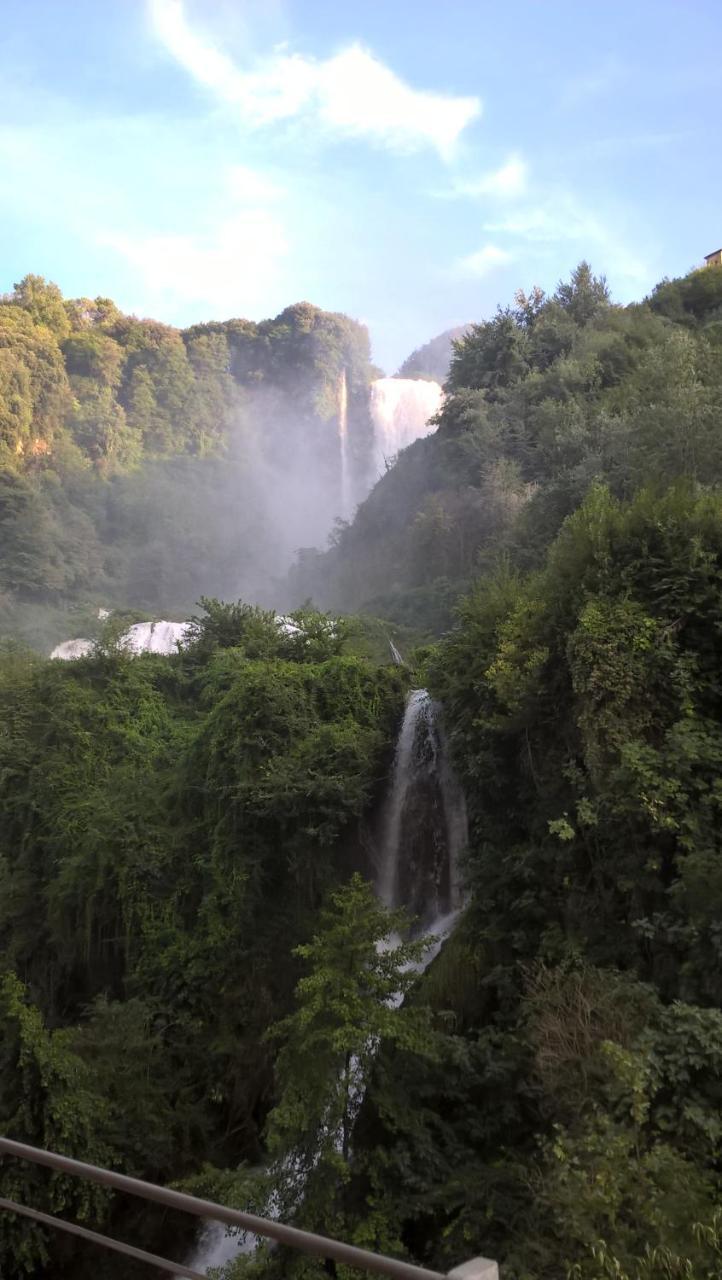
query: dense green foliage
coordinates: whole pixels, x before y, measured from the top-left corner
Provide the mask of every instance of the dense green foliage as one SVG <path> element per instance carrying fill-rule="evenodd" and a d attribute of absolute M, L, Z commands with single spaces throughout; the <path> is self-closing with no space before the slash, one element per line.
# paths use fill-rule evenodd
<path fill-rule="evenodd" d="M 95 1155 L 132 1173 L 168 1180 L 208 1160 L 255 1159 L 269 1096 L 267 1026 L 288 1010 L 297 970 L 290 950 L 307 937 L 322 895 L 344 872 L 343 844 L 353 861 L 358 821 L 378 787 L 400 706 L 403 681 L 397 670 L 343 655 L 343 635 L 307 615 L 303 621 L 312 643 L 280 631 L 271 616 L 249 608 L 224 610 L 210 601 L 193 645 L 178 658 L 134 657 L 113 649 L 73 664 L 49 663 L 9 654 L 0 667 L 0 949 L 5 977 L 0 988 L 0 1128 L 33 1142 Z M 38 1204 L 62 1205 L 64 1190 L 35 1177 L 26 1197 Z M 0 1184 L 17 1189 L 17 1172 L 2 1168 Z M 33 1263 L 34 1248 L 24 1245 L 15 1262 Z M 78 1212 L 100 1214 L 94 1200 Z"/>
<path fill-rule="evenodd" d="M 397 1003 L 413 984 L 415 975 L 411 966 L 425 954 L 426 941 L 400 942 L 399 931 L 406 928 L 403 913 L 390 914 L 379 905 L 372 887 L 356 873 L 348 884 L 333 894 L 319 918 L 319 933 L 296 951 L 309 969 L 296 988 L 297 1008 L 271 1031 L 282 1044 L 275 1070 L 280 1097 L 268 1118 L 268 1145 L 273 1161 L 267 1175 L 277 1195 L 282 1218 L 293 1217 L 303 1226 L 344 1236 L 350 1228 L 344 1211 L 344 1195 L 350 1174 L 353 1133 L 381 1041 L 427 1057 L 429 1036 L 428 1010 Z"/>
<path fill-rule="evenodd" d="M 646 1247 L 690 1259 L 696 1275 L 705 1275 L 709 1249 L 695 1238 L 695 1223 L 711 1229 L 719 1199 L 722 1044 L 719 926 L 722 915 L 719 770 L 722 723 L 716 636 L 722 595 L 722 499 L 683 488 L 658 497 L 647 491 L 626 507 L 598 488 L 568 520 L 539 572 L 523 580 L 508 571 L 480 583 L 462 607 L 461 626 L 435 659 L 435 683 L 446 705 L 473 814 L 468 874 L 475 895 L 458 944 L 466 949 L 446 964 L 468 963 L 480 978 L 456 1010 L 464 1022 L 461 1044 L 476 1065 L 463 1082 L 469 1107 L 476 1090 L 504 1093 L 503 1131 L 483 1105 L 476 1142 L 465 1139 L 464 1165 L 475 1191 L 446 1209 L 445 1231 L 458 1245 L 474 1220 L 513 1276 L 606 1275 L 593 1250 L 617 1259 L 624 1273 L 637 1276 Z M 439 1184 L 434 1179 L 425 1194 L 436 1204 Z"/>
<path fill-rule="evenodd" d="M 716 1277 L 722 1272 L 722 989 L 719 982 L 722 915 L 719 770 L 722 757 L 719 645 L 722 591 L 722 364 L 718 342 L 722 272 L 709 270 L 659 287 L 646 304 L 620 310 L 584 264 L 551 299 L 524 296 L 458 342 L 436 435 L 411 447 L 377 487 L 328 556 L 299 565 L 307 585 L 326 580 L 329 600 L 373 599 L 378 611 L 439 630 L 450 625 L 454 590 L 473 581 L 454 628 L 430 659 L 429 678 L 444 707 L 470 808 L 471 836 L 466 871 L 471 900 L 464 921 L 415 996 L 436 1011 L 436 1052 L 428 1059 L 384 1048 L 360 1131 L 357 1231 L 364 1222 L 378 1243 L 395 1238 L 423 1262 L 441 1269 L 476 1251 L 500 1258 L 506 1279 Z"/>
<path fill-rule="evenodd" d="M 384 664 L 385 624 L 377 618 L 333 623 L 307 606 L 292 633 L 259 608 L 205 600 L 188 650 L 171 658 L 131 658 L 113 641 L 119 618 L 91 657 L 65 667 L 6 644 L 0 664 L 0 1129 L 255 1208 L 444 1270 L 475 1253 L 499 1258 L 505 1280 L 718 1280 L 722 1272 L 722 467 L 722 270 L 662 283 L 645 303 L 620 309 L 585 263 L 548 298 L 535 290 L 456 341 L 437 433 L 406 450 L 324 555 L 306 550 L 292 573 L 292 591 L 342 609 L 373 600 L 376 613 L 442 639 L 415 654 L 418 671 L 439 699 L 470 813 L 466 909 L 454 933 L 420 979 L 406 966 L 424 947 L 387 941 L 405 923 L 380 909 L 366 881 L 375 805 L 382 793 L 409 673 Z M 2 309 L 25 371 L 8 363 L 6 405 L 23 443 L 2 474 L 5 591 L 16 600 L 72 591 L 98 571 L 84 521 L 97 528 L 96 508 L 75 503 L 74 473 L 55 470 L 56 450 L 85 448 L 70 431 L 61 378 L 103 380 L 121 405 L 113 347 L 125 322 L 101 299 L 93 325 L 32 277 Z M 278 322 L 204 327 L 162 342 L 157 366 L 173 384 L 179 347 L 225 340 L 233 386 L 258 384 L 269 401 L 296 394 L 309 433 L 327 410 L 301 369 L 316 341 Z M 206 436 L 199 427 L 184 457 L 166 459 L 158 415 L 142 466 L 93 477 L 112 531 L 128 517 L 154 546 L 138 485 L 159 493 L 172 469 L 199 477 Z M 169 1227 L 156 1217 L 3 1163 L 0 1188 L 160 1246 Z M 3 1220 L 0 1258 L 10 1271 L 80 1280 L 94 1273 L 85 1253 Z M 234 1275 L 321 1277 L 322 1264 L 271 1250 L 233 1263 Z M 350 371 L 354 335 L 316 317 L 332 390 L 338 338 Z M 153 509 L 200 539 L 196 515 L 170 487 Z M 174 578 L 160 536 L 147 578 Z"/>

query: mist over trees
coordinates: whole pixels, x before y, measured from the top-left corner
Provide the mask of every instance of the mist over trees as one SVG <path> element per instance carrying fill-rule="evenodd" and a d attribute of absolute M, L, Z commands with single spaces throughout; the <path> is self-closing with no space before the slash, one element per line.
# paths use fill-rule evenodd
<path fill-rule="evenodd" d="M 203 594 L 269 600 L 298 546 L 323 541 L 340 509 L 336 425 L 340 378 L 345 376 L 354 449 L 362 450 L 368 427 L 369 340 L 364 327 L 303 302 L 260 324 L 239 320 L 195 326 L 183 332 L 157 322 L 123 315 L 108 298 L 64 300 L 56 286 L 28 275 L 0 305 L 0 632 L 18 634 L 41 649 L 84 627 L 86 635 L 99 605 L 183 616 Z"/>

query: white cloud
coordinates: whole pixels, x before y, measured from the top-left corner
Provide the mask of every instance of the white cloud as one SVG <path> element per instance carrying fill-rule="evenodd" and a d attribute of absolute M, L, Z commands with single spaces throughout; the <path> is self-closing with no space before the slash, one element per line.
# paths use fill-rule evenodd
<path fill-rule="evenodd" d="M 449 159 L 464 128 L 481 113 L 481 103 L 477 97 L 458 97 L 413 89 L 373 55 L 356 43 L 326 60 L 318 60 L 277 50 L 251 70 L 242 69 L 224 52 L 218 49 L 188 23 L 181 0 L 148 0 L 155 31 L 167 50 L 197 81 L 226 104 L 237 109 L 242 123 L 253 128 L 300 116 L 313 116 L 324 131 L 335 136 L 362 137 L 397 151 L 411 151 L 430 146 Z"/>
<path fill-rule="evenodd" d="M 477 278 L 483 278 L 495 269 L 504 265 L 512 260 L 514 255 L 509 251 L 489 242 L 479 250 L 458 260 L 456 266 L 458 271 L 466 275 L 471 275 Z"/>
<path fill-rule="evenodd" d="M 451 189 L 441 194 L 448 198 L 465 197 L 473 198 L 488 197 L 508 200 L 517 198 L 524 194 L 527 186 L 527 164 L 516 154 L 510 156 L 501 168 L 486 173 L 476 178 L 456 180 Z"/>

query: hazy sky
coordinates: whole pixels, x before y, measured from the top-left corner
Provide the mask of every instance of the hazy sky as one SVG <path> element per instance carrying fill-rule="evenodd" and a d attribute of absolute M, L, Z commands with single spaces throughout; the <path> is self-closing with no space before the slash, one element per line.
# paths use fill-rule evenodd
<path fill-rule="evenodd" d="M 301 298 L 367 322 L 378 362 L 391 372 L 409 351 L 445 327 L 487 316 L 519 286 L 551 287 L 584 255 L 607 276 L 618 300 L 642 296 L 659 277 L 683 273 L 722 243 L 720 132 L 722 2 L 710 0 L 347 0 L 3 0 L 0 45 L 0 232 L 3 250 L 0 291 L 31 270 L 56 280 L 66 295 L 111 295 L 123 308 L 179 324 L 234 315 L 262 318 Z"/>

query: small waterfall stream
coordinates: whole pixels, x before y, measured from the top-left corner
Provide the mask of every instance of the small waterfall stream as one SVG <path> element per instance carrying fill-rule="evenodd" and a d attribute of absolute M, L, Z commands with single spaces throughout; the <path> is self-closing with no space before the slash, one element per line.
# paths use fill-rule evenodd
<path fill-rule="evenodd" d="M 451 765 L 439 708 L 426 689 L 416 689 L 409 693 L 396 746 L 389 787 L 380 822 L 376 889 L 379 897 L 388 908 L 404 907 L 416 921 L 416 936 L 432 935 L 436 940 L 415 968 L 422 973 L 436 956 L 452 930 L 462 906 L 458 861 L 467 841 L 467 818 L 464 796 Z M 207 1224 L 187 1265 L 202 1270 L 222 1266 L 242 1253 L 252 1253 L 256 1246 L 256 1237 L 227 1234 L 222 1224 Z M 392 947 L 397 940 L 392 936 L 379 945 Z M 272 1205 L 265 1211 L 273 1216 Z"/>
<path fill-rule="evenodd" d="M 394 641 L 389 640 L 389 647 L 392 659 L 395 665 L 401 666 L 405 665 L 403 657 L 399 650 L 393 642 Z"/>

